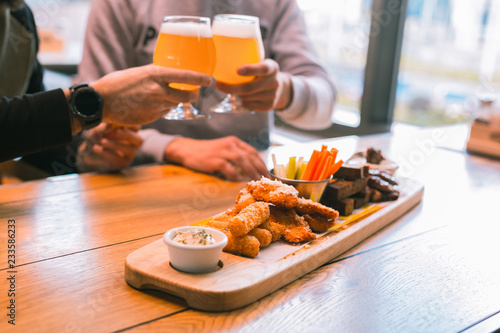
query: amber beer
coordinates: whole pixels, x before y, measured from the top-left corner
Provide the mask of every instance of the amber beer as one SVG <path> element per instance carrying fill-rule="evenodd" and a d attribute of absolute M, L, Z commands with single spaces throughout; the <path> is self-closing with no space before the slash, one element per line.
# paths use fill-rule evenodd
<path fill-rule="evenodd" d="M 214 73 L 214 77 L 221 82 L 234 85 L 251 81 L 254 77 L 244 76 L 237 75 L 237 68 L 243 65 L 256 63 L 262 61 L 264 52 L 260 32 L 259 21 L 257 17 L 241 15 L 217 15 L 214 19 L 212 27 L 212 31 L 217 57 Z"/>
<path fill-rule="evenodd" d="M 168 21 L 162 23 L 153 58 L 154 64 L 160 66 L 179 69 L 190 70 L 210 75 L 212 75 L 215 65 L 215 50 L 211 31 L 210 24 L 202 24 L 194 22 L 182 22 Z M 199 86 L 177 83 L 170 83 L 171 88 L 183 90 L 196 90 Z"/>

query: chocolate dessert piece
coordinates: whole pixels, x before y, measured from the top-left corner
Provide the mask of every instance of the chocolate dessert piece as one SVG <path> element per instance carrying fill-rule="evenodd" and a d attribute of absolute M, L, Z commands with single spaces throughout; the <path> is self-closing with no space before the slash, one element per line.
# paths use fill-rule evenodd
<path fill-rule="evenodd" d="M 359 166 L 341 166 L 337 172 L 335 173 L 333 177 L 337 179 L 353 180 L 362 178 L 366 178 L 368 176 L 369 168 L 369 167 L 365 165 L 361 165 Z"/>
<path fill-rule="evenodd" d="M 367 184 L 367 178 L 362 178 L 360 179 L 352 180 L 336 179 L 332 179 L 327 186 L 323 195 L 323 199 L 330 201 L 339 201 L 348 197 L 366 188 Z"/>
<path fill-rule="evenodd" d="M 375 164 L 380 164 L 381 161 L 385 159 L 383 155 L 382 154 L 380 149 L 376 149 L 372 147 L 370 148 L 368 148 L 366 152 L 366 159 L 368 163 Z"/>
<path fill-rule="evenodd" d="M 384 201 L 383 198 L 382 192 L 379 191 L 373 188 L 370 188 L 370 201 L 373 202 L 379 202 Z"/>
<path fill-rule="evenodd" d="M 361 207 L 366 204 L 370 201 L 371 194 L 369 189 L 367 186 L 366 188 L 357 193 L 350 197 L 354 200 L 354 209 L 360 208 Z"/>
<path fill-rule="evenodd" d="M 395 191 L 394 187 L 388 182 L 380 178 L 372 176 L 371 175 L 368 179 L 368 186 L 382 192 L 387 192 L 387 193 Z"/>
<path fill-rule="evenodd" d="M 354 199 L 350 198 L 346 198 L 339 201 L 330 201 L 324 204 L 336 210 L 337 210 L 341 216 L 346 216 L 352 214 L 354 207 Z"/>
<path fill-rule="evenodd" d="M 384 180 L 393 185 L 398 185 L 398 184 L 395 178 L 391 175 L 386 172 L 375 169 L 370 169 L 369 171 L 369 175 L 378 177 Z"/>

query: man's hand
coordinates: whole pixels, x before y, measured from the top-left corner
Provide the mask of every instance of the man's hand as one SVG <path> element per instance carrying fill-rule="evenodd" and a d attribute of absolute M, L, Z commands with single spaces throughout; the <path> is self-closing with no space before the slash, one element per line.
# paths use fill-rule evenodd
<path fill-rule="evenodd" d="M 255 148 L 239 139 L 233 136 L 210 140 L 198 140 L 187 138 L 180 138 L 175 140 L 168 145 L 165 152 L 165 160 L 177 163 L 194 170 L 208 173 L 219 172 L 223 174 L 227 179 L 235 181 L 252 180 L 257 180 L 263 176 L 269 176 L 267 168 L 264 162 Z"/>
<path fill-rule="evenodd" d="M 268 111 L 274 108 L 280 109 L 285 107 L 290 104 L 292 97 L 292 83 L 290 78 L 287 74 L 280 72 L 278 63 L 271 59 L 265 59 L 264 61 L 254 64 L 245 65 L 238 68 L 238 74 L 244 76 L 253 76 L 255 79 L 250 82 L 238 85 L 231 85 L 220 82 L 216 82 L 215 87 L 223 92 L 238 96 L 241 99 L 243 106 L 256 111 Z"/>
<path fill-rule="evenodd" d="M 104 172 L 120 170 L 130 165 L 136 152 L 141 145 L 143 140 L 136 132 L 139 130 L 139 126 L 133 127 L 116 127 L 112 125 L 103 123 L 85 133 L 85 139 L 78 149 L 77 166 L 81 172 L 96 171 Z"/>
<path fill-rule="evenodd" d="M 169 83 L 186 83 L 199 86 L 209 86 L 213 80 L 210 76 L 192 71 L 172 69 L 153 65 L 141 66 L 111 73 L 91 84 L 104 98 L 103 122 L 126 126 L 133 125 L 140 125 L 152 122 L 162 116 L 179 103 L 185 103 L 197 100 L 199 96 L 199 91 L 183 91 L 175 89 L 169 87 Z"/>

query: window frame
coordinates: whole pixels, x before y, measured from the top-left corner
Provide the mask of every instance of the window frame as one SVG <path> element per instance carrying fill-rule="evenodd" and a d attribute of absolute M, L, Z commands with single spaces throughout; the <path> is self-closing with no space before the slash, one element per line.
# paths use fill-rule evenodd
<path fill-rule="evenodd" d="M 334 123 L 328 129 L 317 131 L 301 130 L 287 124 L 275 117 L 274 129 L 282 135 L 291 134 L 307 137 L 317 138 L 334 137 L 350 135 L 365 135 L 389 132 L 392 126 L 394 111 L 402 45 L 403 35 L 407 9 L 407 0 L 373 0 L 367 58 L 364 76 L 363 94 L 361 99 L 360 112 L 360 126 L 354 127 Z"/>

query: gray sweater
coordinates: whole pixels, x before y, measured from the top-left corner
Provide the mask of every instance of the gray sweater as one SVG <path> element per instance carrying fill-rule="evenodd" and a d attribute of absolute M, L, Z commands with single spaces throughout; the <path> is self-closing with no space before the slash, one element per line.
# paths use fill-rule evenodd
<path fill-rule="evenodd" d="M 333 84 L 317 55 L 307 35 L 305 23 L 301 12 L 294 0 L 113 0 L 93 1 L 89 18 L 82 61 L 79 67 L 80 80 L 91 81 L 113 71 L 152 63 L 152 59 L 156 41 L 163 17 L 167 15 L 188 15 L 212 17 L 217 14 L 230 13 L 259 16 L 266 58 L 274 59 L 280 66 L 281 71 L 291 74 L 293 85 L 293 100 L 286 110 L 277 112 L 278 116 L 284 121 L 293 126 L 304 129 L 323 129 L 330 126 L 336 92 Z M 269 131 L 273 112 L 251 114 L 213 114 L 210 120 L 172 121 L 161 119 L 151 124 L 144 126 L 140 133 L 145 140 L 137 155 L 135 163 L 162 161 L 166 146 L 179 135 L 199 139 L 212 139 L 232 135 L 236 136 L 260 150 L 269 147 Z M 201 88 L 201 98 L 194 105 L 204 112 L 223 99 L 224 94 L 213 87 Z"/>

